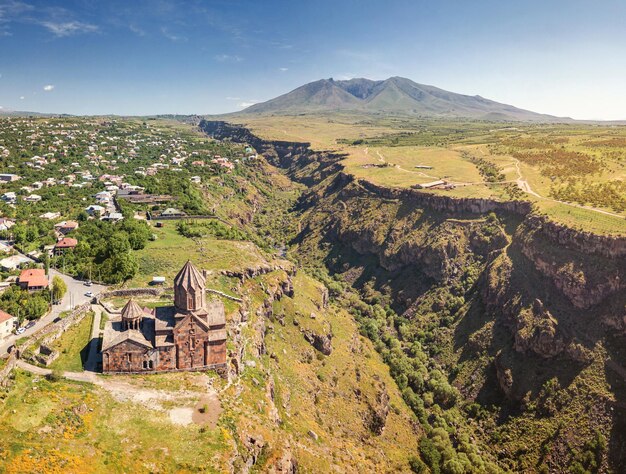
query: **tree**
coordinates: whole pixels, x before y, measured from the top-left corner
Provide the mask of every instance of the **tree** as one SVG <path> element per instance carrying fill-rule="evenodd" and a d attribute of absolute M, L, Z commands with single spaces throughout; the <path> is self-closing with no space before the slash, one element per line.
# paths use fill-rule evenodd
<path fill-rule="evenodd" d="M 58 276 L 54 276 L 52 284 L 52 293 L 53 301 L 57 301 L 61 300 L 67 291 L 67 286 L 63 279 L 57 275 Z"/>

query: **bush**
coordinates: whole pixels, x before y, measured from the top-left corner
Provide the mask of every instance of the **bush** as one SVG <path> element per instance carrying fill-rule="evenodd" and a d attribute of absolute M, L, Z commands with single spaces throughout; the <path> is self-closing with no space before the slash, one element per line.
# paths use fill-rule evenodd
<path fill-rule="evenodd" d="M 51 373 L 47 375 L 46 379 L 52 382 L 58 382 L 63 379 L 63 374 L 61 370 L 57 369 L 53 369 Z"/>

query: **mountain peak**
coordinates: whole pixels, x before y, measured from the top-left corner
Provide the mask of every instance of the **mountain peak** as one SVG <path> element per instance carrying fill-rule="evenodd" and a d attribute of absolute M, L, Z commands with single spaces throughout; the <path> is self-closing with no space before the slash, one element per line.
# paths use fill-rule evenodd
<path fill-rule="evenodd" d="M 354 111 L 362 113 L 369 113 L 426 117 L 461 118 L 492 120 L 499 120 L 547 122 L 564 121 L 558 118 L 521 109 L 484 98 L 479 95 L 470 96 L 447 91 L 433 86 L 421 84 L 400 76 L 394 76 L 384 80 L 373 80 L 365 78 L 354 78 L 345 80 L 321 79 L 301 86 L 288 93 L 262 103 L 256 104 L 242 111 L 245 114 L 295 114 L 340 111 Z"/>

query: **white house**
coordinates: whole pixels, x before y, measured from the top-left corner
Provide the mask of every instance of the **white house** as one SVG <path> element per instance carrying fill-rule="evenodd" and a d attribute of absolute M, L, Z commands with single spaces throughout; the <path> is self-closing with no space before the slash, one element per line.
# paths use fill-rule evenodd
<path fill-rule="evenodd" d="M 0 340 L 5 339 L 11 335 L 14 328 L 17 323 L 17 318 L 1 310 L 0 311 Z"/>
<path fill-rule="evenodd" d="M 8 193 L 4 193 L 1 197 L 2 200 L 8 203 L 16 203 L 17 199 L 17 196 L 15 192 L 6 192 Z"/>
<path fill-rule="evenodd" d="M 34 194 L 30 194 L 32 195 L 26 196 L 22 199 L 26 202 L 38 202 L 42 200 L 42 198 L 40 195 Z"/>
<path fill-rule="evenodd" d="M 104 213 L 106 209 L 102 206 L 98 205 L 90 205 L 89 207 L 85 208 L 85 210 L 88 214 L 93 216 L 96 215 L 100 215 Z"/>
<path fill-rule="evenodd" d="M 32 262 L 32 260 L 22 255 L 14 255 L 1 260 L 0 261 L 0 267 L 5 270 L 14 270 L 25 264 Z"/>

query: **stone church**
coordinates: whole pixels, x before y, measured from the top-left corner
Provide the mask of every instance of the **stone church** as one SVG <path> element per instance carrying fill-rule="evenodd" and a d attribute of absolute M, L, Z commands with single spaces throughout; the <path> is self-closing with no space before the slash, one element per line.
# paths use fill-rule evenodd
<path fill-rule="evenodd" d="M 222 372 L 226 367 L 226 337 L 224 304 L 218 300 L 207 301 L 206 296 L 205 277 L 189 260 L 174 279 L 174 305 L 152 309 L 142 308 L 132 299 L 125 305 L 119 318 L 108 321 L 104 333 L 102 348 L 103 373 L 133 373 L 184 370 L 200 370 L 215 369 Z"/>

